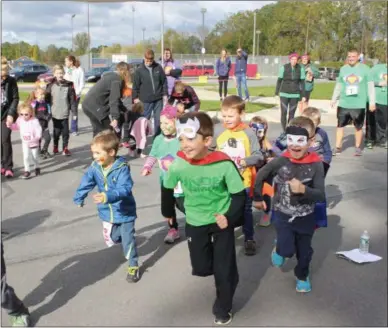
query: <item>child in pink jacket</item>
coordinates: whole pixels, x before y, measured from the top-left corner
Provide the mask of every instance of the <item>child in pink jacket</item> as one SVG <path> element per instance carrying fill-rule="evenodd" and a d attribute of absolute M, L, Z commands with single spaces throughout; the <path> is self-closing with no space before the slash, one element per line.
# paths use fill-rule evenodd
<path fill-rule="evenodd" d="M 30 160 L 31 158 L 34 165 L 35 171 L 36 176 L 40 175 L 39 160 L 39 146 L 40 140 L 42 136 L 42 129 L 38 119 L 34 118 L 34 110 L 29 103 L 24 103 L 19 106 L 18 111 L 19 116 L 16 122 L 13 126 L 14 131 L 15 130 L 19 129 L 22 142 L 22 146 L 24 163 L 24 171 L 23 178 L 26 179 L 30 178 Z"/>

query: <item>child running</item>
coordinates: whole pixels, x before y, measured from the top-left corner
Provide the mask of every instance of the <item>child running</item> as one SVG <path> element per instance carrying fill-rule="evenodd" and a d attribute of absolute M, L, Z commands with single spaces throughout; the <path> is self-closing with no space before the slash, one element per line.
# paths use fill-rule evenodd
<path fill-rule="evenodd" d="M 180 238 L 176 216 L 175 206 L 182 212 L 184 213 L 183 202 L 183 193 L 180 184 L 178 181 L 173 190 L 168 189 L 163 186 L 163 178 L 172 162 L 175 160 L 180 147 L 179 141 L 176 136 L 176 126 L 175 121 L 177 117 L 177 109 L 170 105 L 166 105 L 161 114 L 160 120 L 162 133 L 156 137 L 153 143 L 151 151 L 144 164 L 142 174 L 144 176 L 151 174 L 153 166 L 159 161 L 160 172 L 161 194 L 161 211 L 163 216 L 168 220 L 169 230 L 164 240 L 165 243 L 172 244 Z"/>
<path fill-rule="evenodd" d="M 178 157 L 171 165 L 164 179 L 164 188 L 173 189 L 180 181 L 185 195 L 186 225 L 186 231 L 193 275 L 202 277 L 214 275 L 216 290 L 216 299 L 213 306 L 214 323 L 218 325 L 228 325 L 232 320 L 232 307 L 233 297 L 239 280 L 236 259 L 234 228 L 242 223 L 246 196 L 245 189 L 241 176 L 235 165 L 226 154 L 218 151 L 210 152 L 209 148 L 212 143 L 212 136 L 214 132 L 212 120 L 208 115 L 202 112 L 184 114 L 177 122 L 177 135 L 179 139 L 182 151 L 178 151 Z"/>
<path fill-rule="evenodd" d="M 82 208 L 84 201 L 90 191 L 97 187 L 98 193 L 92 196 L 97 206 L 100 218 L 103 224 L 103 233 L 104 239 L 108 247 L 110 247 L 117 243 L 121 243 L 125 257 L 128 261 L 127 282 L 136 282 L 140 280 L 140 275 L 138 263 L 137 247 L 135 237 L 136 203 L 132 193 L 133 183 L 129 167 L 126 162 L 125 158 L 117 156 L 119 145 L 119 140 L 115 132 L 110 130 L 105 130 L 96 135 L 93 139 L 91 145 L 94 161 L 88 169 L 83 177 L 74 197 L 74 203 Z"/>
<path fill-rule="evenodd" d="M 38 119 L 42 129 L 42 138 L 44 141 L 43 148 L 41 148 L 41 141 L 40 139 L 39 147 L 40 151 L 40 155 L 42 159 L 46 159 L 51 157 L 50 152 L 49 154 L 48 149 L 51 139 L 49 128 L 49 122 L 51 118 L 51 113 L 50 106 L 45 100 L 45 90 L 39 86 L 31 93 L 29 100 L 31 105 L 34 110 L 35 116 Z"/>
<path fill-rule="evenodd" d="M 265 209 L 267 205 L 263 201 L 262 189 L 264 181 L 270 176 L 274 176 L 275 192 L 273 200 L 274 214 L 273 220 L 277 234 L 276 245 L 272 252 L 271 259 L 273 266 L 282 267 L 286 258 L 290 258 L 296 253 L 297 263 L 294 272 L 297 279 L 296 292 L 311 292 L 311 285 L 309 274 L 309 268 L 313 252 L 311 244 L 316 225 L 314 210 L 316 202 L 324 202 L 325 198 L 324 177 L 324 169 L 319 156 L 314 152 L 308 152 L 314 140 L 315 125 L 308 117 L 297 117 L 292 120 L 286 129 L 287 139 L 287 151 L 264 166 L 259 172 L 256 179 L 253 205 L 258 209 Z"/>
<path fill-rule="evenodd" d="M 221 113 L 223 120 L 223 125 L 220 124 L 215 126 L 214 142 L 216 145 L 217 149 L 228 155 L 236 165 L 243 177 L 247 195 L 244 220 L 243 231 L 245 238 L 245 254 L 251 256 L 256 254 L 256 243 L 254 239 L 254 230 L 252 206 L 253 185 L 256 172 L 255 168 L 255 164 L 264 158 L 260 151 L 256 135 L 253 132 L 248 125 L 242 122 L 242 117 L 245 112 L 245 103 L 240 97 L 232 95 L 225 98 L 221 105 Z"/>
<path fill-rule="evenodd" d="M 31 168 L 30 161 L 32 160 L 34 167 L 36 176 L 40 175 L 39 158 L 39 146 L 40 140 L 42 136 L 42 129 L 37 118 L 34 117 L 34 110 L 28 102 L 19 105 L 18 112 L 19 116 L 17 120 L 13 126 L 13 129 L 19 129 L 22 142 L 22 146 L 24 165 L 24 172 L 22 178 L 25 179 L 29 179 L 31 175 Z"/>
<path fill-rule="evenodd" d="M 71 154 L 68 148 L 69 139 L 70 135 L 69 130 L 69 116 L 71 111 L 73 116 L 72 119 L 76 121 L 77 117 L 76 96 L 73 83 L 64 79 L 64 68 L 60 64 L 53 67 L 54 80 L 47 86 L 46 93 L 46 100 L 50 105 L 52 114 L 53 126 L 53 137 L 54 141 L 53 154 L 56 155 L 59 153 L 58 146 L 60 137 L 62 134 L 62 140 L 63 144 L 62 151 L 63 155 L 70 156 Z"/>

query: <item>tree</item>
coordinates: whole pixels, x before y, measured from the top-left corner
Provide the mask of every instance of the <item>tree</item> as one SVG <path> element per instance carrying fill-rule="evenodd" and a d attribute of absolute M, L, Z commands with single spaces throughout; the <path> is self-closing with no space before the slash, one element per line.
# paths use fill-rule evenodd
<path fill-rule="evenodd" d="M 33 47 L 32 45 L 32 50 L 31 59 L 35 61 L 39 61 L 40 57 L 40 50 L 38 45 L 34 45 Z"/>
<path fill-rule="evenodd" d="M 74 39 L 75 53 L 77 55 L 82 55 L 86 53 L 87 53 L 89 45 L 89 37 L 87 33 L 83 32 L 84 33 L 77 33 Z"/>

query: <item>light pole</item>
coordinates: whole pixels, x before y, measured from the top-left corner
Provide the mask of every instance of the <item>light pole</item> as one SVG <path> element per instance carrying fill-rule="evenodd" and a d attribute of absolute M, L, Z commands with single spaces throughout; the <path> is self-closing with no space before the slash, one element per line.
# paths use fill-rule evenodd
<path fill-rule="evenodd" d="M 256 30 L 257 38 L 257 55 L 259 58 L 259 49 L 260 51 L 259 44 L 259 39 L 260 41 L 259 37 L 261 32 L 260 30 Z"/>
<path fill-rule="evenodd" d="M 308 12 L 308 18 L 306 30 L 306 34 L 305 47 L 305 52 L 307 55 L 308 51 L 308 38 L 309 30 L 310 18 L 311 6 L 312 5 L 308 4 L 309 9 Z"/>
<path fill-rule="evenodd" d="M 254 12 L 254 19 L 253 26 L 254 24 L 253 31 L 253 50 L 252 48 L 253 55 L 252 55 L 254 63 L 256 62 L 255 58 L 256 42 L 256 12 Z"/>
<path fill-rule="evenodd" d="M 143 45 L 145 42 L 145 35 L 146 27 L 143 27 L 142 29 L 143 35 L 142 33 L 143 37 Z"/>
<path fill-rule="evenodd" d="M 71 49 L 73 53 L 74 51 L 74 33 L 73 35 L 74 31 L 73 20 L 76 15 L 77 14 L 73 14 L 71 17 L 71 21 L 72 35 L 72 47 Z"/>
<path fill-rule="evenodd" d="M 207 11 L 207 9 L 205 8 L 201 8 L 202 18 L 202 51 L 201 49 L 202 55 L 202 76 L 204 73 L 204 56 L 205 42 L 204 44 L 205 38 L 205 14 Z"/>
<path fill-rule="evenodd" d="M 89 1 L 87 4 L 87 19 L 88 37 L 88 71 L 92 70 L 91 69 L 91 55 L 92 57 L 91 50 L 91 46 L 90 29 L 90 14 Z"/>
<path fill-rule="evenodd" d="M 132 44 L 135 45 L 135 7 L 133 4 L 132 9 L 133 16 L 132 29 L 133 27 L 132 36 Z"/>
<path fill-rule="evenodd" d="M 162 17 L 161 24 L 161 63 L 163 67 L 164 65 L 164 1 L 160 1 L 161 5 L 161 19 Z"/>

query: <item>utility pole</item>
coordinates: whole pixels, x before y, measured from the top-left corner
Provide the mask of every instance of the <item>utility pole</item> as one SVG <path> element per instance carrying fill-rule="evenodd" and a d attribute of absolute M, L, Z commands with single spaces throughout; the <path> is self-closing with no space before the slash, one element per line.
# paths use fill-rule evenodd
<path fill-rule="evenodd" d="M 133 16 L 132 29 L 133 27 L 132 36 L 132 44 L 135 45 L 135 7 L 133 4 L 132 9 Z"/>
<path fill-rule="evenodd" d="M 143 36 L 143 45 L 145 42 L 145 35 L 146 27 L 144 27 L 142 28 Z"/>
<path fill-rule="evenodd" d="M 91 60 L 92 55 L 91 50 L 91 46 L 90 29 L 90 14 L 89 1 L 87 4 L 87 18 L 88 36 L 88 71 L 91 70 L 91 64 L 92 58 Z"/>
<path fill-rule="evenodd" d="M 309 4 L 308 17 L 306 32 L 305 48 L 305 52 L 307 55 L 308 51 L 308 38 L 309 30 L 310 20 L 311 4 Z"/>
<path fill-rule="evenodd" d="M 201 49 L 202 55 L 202 76 L 204 73 L 204 56 L 205 42 L 204 44 L 205 38 L 205 14 L 207 11 L 207 9 L 205 8 L 201 8 L 202 18 L 202 51 Z"/>
<path fill-rule="evenodd" d="M 164 1 L 160 1 L 161 5 L 161 14 L 162 18 L 161 27 L 161 63 L 163 67 L 164 65 Z"/>
<path fill-rule="evenodd" d="M 76 15 L 77 14 L 73 14 L 71 17 L 71 21 L 72 35 L 72 47 L 71 49 L 73 53 L 74 51 L 74 31 L 73 20 Z"/>
<path fill-rule="evenodd" d="M 255 57 L 256 41 L 255 43 L 256 39 L 256 12 L 254 12 L 254 19 L 253 26 L 254 24 L 253 31 L 253 53 L 252 58 L 253 56 L 253 60 L 254 64 L 256 62 Z"/>

